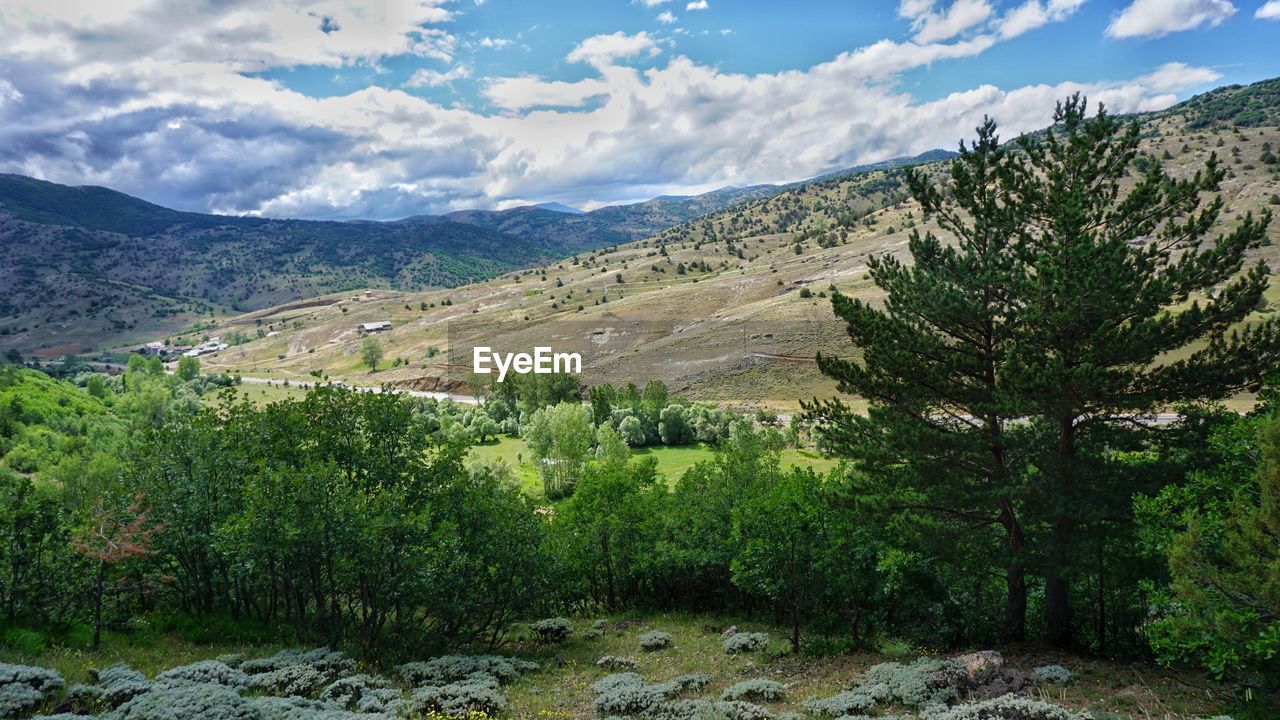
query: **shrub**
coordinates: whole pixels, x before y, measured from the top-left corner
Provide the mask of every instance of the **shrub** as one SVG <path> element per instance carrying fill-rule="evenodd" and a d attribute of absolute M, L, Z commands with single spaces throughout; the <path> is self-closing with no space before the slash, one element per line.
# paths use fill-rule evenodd
<path fill-rule="evenodd" d="M 65 686 L 63 678 L 57 671 L 39 667 L 0 663 L 0 717 L 12 717 L 31 712 L 47 699 L 49 695 L 57 692 Z"/>
<path fill-rule="evenodd" d="M 1070 682 L 1072 677 L 1072 673 L 1061 665 L 1054 664 L 1036 668 L 1031 672 L 1032 677 L 1038 682 L 1064 685 Z"/>
<path fill-rule="evenodd" d="M 769 634 L 758 632 L 735 632 L 725 637 L 722 643 L 724 649 L 727 654 L 739 654 L 763 651 L 768 645 Z"/>
<path fill-rule="evenodd" d="M 781 699 L 785 692 L 785 686 L 779 682 L 765 678 L 755 678 L 736 683 L 723 691 L 721 696 L 722 700 L 741 700 L 774 701 Z"/>
<path fill-rule="evenodd" d="M 766 708 L 749 703 L 738 701 L 717 701 L 702 699 L 676 700 L 664 703 L 649 716 L 655 720 L 706 720 L 723 718 L 725 720 L 768 720 L 770 713 Z"/>
<path fill-rule="evenodd" d="M 654 630 L 642 634 L 639 638 L 639 647 L 644 650 L 649 651 L 654 651 L 664 649 L 670 647 L 673 643 L 673 638 L 671 634 L 663 631 Z"/>
<path fill-rule="evenodd" d="M 601 715 L 642 715 L 654 711 L 665 701 L 669 699 L 668 689 L 648 683 L 639 674 L 628 672 L 609 675 L 593 684 L 592 688 L 597 694 L 592 706 Z"/>
<path fill-rule="evenodd" d="M 863 676 L 861 687 L 876 688 L 883 686 L 887 692 L 887 699 L 912 707 L 921 708 L 948 703 L 958 698 L 961 690 L 970 684 L 969 675 L 962 664 L 954 660 L 942 660 L 930 658 L 921 658 L 908 665 L 892 662 L 872 666 Z"/>
<path fill-rule="evenodd" d="M 507 700 L 500 690 L 498 682 L 491 676 L 485 673 L 477 673 L 464 679 L 441 686 L 430 685 L 419 688 L 412 693 L 407 705 L 411 711 L 419 713 L 438 712 L 446 714 L 459 714 L 476 711 L 492 715 L 501 712 L 506 706 Z"/>
<path fill-rule="evenodd" d="M 961 705 L 950 708 L 940 707 L 926 710 L 920 720 L 1088 720 L 1087 715 L 1045 702 L 1011 695 L 1001 697 L 976 703 Z"/>
<path fill-rule="evenodd" d="M 468 677 L 476 673 L 486 673 L 502 684 L 513 682 L 526 672 L 536 671 L 539 667 L 537 663 L 508 657 L 489 655 L 470 656 L 466 655 L 446 655 L 431 660 L 407 663 L 398 667 L 397 672 L 409 685 L 441 685 Z"/>
<path fill-rule="evenodd" d="M 115 708 L 150 689 L 150 684 L 145 675 L 123 664 L 119 664 L 103 669 L 94 671 L 91 673 L 103 691 L 102 700 L 108 707 Z"/>
<path fill-rule="evenodd" d="M 660 720 L 685 717 L 671 714 L 673 708 L 666 703 L 682 693 L 704 689 L 711 681 L 710 676 L 704 673 L 682 675 L 661 683 L 649 683 L 637 673 L 626 672 L 608 675 L 591 686 L 598 695 L 593 704 L 600 715 L 639 715 Z"/>
<path fill-rule="evenodd" d="M 295 665 L 308 665 L 318 672 L 336 677 L 345 672 L 355 671 L 355 661 L 347 657 L 339 651 L 328 648 L 316 648 L 308 651 L 289 649 L 283 650 L 270 657 L 242 661 L 238 668 L 249 674 L 257 674 L 276 670 Z"/>
<path fill-rule="evenodd" d="M 253 675 L 251 681 L 253 688 L 264 690 L 272 694 L 289 697 L 314 695 L 323 687 L 335 679 L 309 665 L 297 664 Z"/>
<path fill-rule="evenodd" d="M 381 677 L 362 674 L 339 679 L 323 689 L 318 695 L 319 699 L 334 703 L 348 710 L 355 710 L 362 713 L 393 712 L 402 704 L 402 699 L 399 691 L 391 687 L 390 682 Z"/>
<path fill-rule="evenodd" d="M 548 643 L 557 643 L 564 642 L 574 632 L 574 627 L 568 619 L 561 617 L 540 620 L 531 624 L 530 629 L 541 642 Z"/>
<path fill-rule="evenodd" d="M 865 686 L 842 692 L 830 697 L 805 701 L 803 705 L 806 711 L 816 715 L 822 715 L 838 718 L 846 716 L 863 714 L 879 702 L 887 698 L 888 690 L 886 686 Z"/>
<path fill-rule="evenodd" d="M 130 700 L 118 708 L 112 715 L 112 720 L 188 720 L 195 717 L 204 720 L 262 720 L 250 701 L 242 697 L 233 689 L 223 685 L 209 684 L 183 683 L 165 687 L 159 686 Z"/>
<path fill-rule="evenodd" d="M 266 696 L 251 699 L 251 702 L 261 720 L 395 720 L 395 716 L 381 713 L 363 714 L 354 713 L 328 702 L 306 698 L 292 697 L 285 698 Z"/>
<path fill-rule="evenodd" d="M 239 689 L 243 689 L 249 685 L 249 676 L 237 669 L 232 668 L 226 664 L 215 660 L 205 660 L 183 666 L 176 667 L 161 673 L 156 677 L 156 681 L 180 681 L 207 684 L 218 684 Z"/>
<path fill-rule="evenodd" d="M 33 717 L 32 720 L 95 720 L 94 716 L 69 713 L 58 713 L 53 715 L 38 715 Z"/>
<path fill-rule="evenodd" d="M 596 662 L 596 666 L 609 670 L 634 670 L 640 665 L 636 660 L 627 657 L 606 655 L 599 658 Z"/>

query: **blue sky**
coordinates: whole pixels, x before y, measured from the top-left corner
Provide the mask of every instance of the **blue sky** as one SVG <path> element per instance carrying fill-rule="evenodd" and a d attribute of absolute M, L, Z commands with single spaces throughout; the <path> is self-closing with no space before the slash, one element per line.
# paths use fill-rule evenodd
<path fill-rule="evenodd" d="M 854 164 L 956 145 L 986 113 L 1000 121 L 1007 135 L 1044 126 L 1055 99 L 1079 89 L 1121 111 L 1158 109 L 1210 87 L 1280 76 L 1280 0 L 889 0 L 881 2 L 690 0 L 233 0 L 225 2 L 10 0 L 0 6 L 0 25 L 9 41 L 0 50 L 0 169 L 72 184 L 101 184 L 180 209 L 275 216 L 384 218 L 473 207 L 497 208 L 552 200 L 587 208 L 733 184 L 790 181 Z"/>

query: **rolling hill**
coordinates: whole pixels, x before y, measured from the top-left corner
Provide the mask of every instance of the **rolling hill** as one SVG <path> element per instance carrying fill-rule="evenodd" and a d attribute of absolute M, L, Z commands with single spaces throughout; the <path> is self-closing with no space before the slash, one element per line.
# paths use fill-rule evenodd
<path fill-rule="evenodd" d="M 696 196 L 661 198 L 584 213 L 553 204 L 498 211 L 461 211 L 442 216 L 416 216 L 393 222 L 335 222 L 224 216 L 175 211 L 102 187 L 71 187 L 15 175 L 0 175 L 0 346 L 49 354 L 82 351 L 171 333 L 223 316 L 334 292 L 368 287 L 413 291 L 451 287 L 544 262 L 646 237 L 690 219 L 783 192 L 785 187 L 769 185 L 724 189 Z"/>
<path fill-rule="evenodd" d="M 801 398 L 834 394 L 834 385 L 818 373 L 812 359 L 816 351 L 838 355 L 850 353 L 846 333 L 832 315 L 826 296 L 832 288 L 876 302 L 879 293 L 865 274 L 869 255 L 904 252 L 911 229 L 926 226 L 916 205 L 908 199 L 899 167 L 888 167 L 806 183 L 673 226 L 648 238 L 453 289 L 423 293 L 379 292 L 374 300 L 355 303 L 337 295 L 318 298 L 309 305 L 263 309 L 222 323 L 222 334 L 261 328 L 268 335 L 202 360 L 209 368 L 300 381 L 316 370 L 363 385 L 387 382 L 406 388 L 464 390 L 469 384 L 470 346 L 485 343 L 500 351 L 547 345 L 584 354 L 586 382 L 662 379 L 675 390 L 699 398 L 793 410 Z M 1280 81 L 1274 80 L 1242 88 L 1226 88 L 1160 112 L 1138 116 L 1144 133 L 1143 156 L 1161 158 L 1174 174 L 1192 172 L 1215 152 L 1228 172 L 1221 191 L 1228 208 L 1221 221 L 1230 225 L 1245 213 L 1280 208 L 1280 167 L 1273 148 L 1280 148 Z M 371 374 L 360 364 L 358 323 L 390 320 L 393 330 L 380 336 L 390 368 Z M 1255 254 L 1280 268 L 1280 220 L 1269 227 L 1270 243 Z M 1273 284 L 1262 312 L 1271 312 L 1280 302 L 1280 287 Z M 934 173 L 945 169 L 941 162 L 924 166 Z"/>

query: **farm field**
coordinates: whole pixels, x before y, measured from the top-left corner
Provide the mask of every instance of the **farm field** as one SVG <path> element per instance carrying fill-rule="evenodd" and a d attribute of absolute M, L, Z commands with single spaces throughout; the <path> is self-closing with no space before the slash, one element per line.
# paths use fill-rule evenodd
<path fill-rule="evenodd" d="M 517 438 L 503 437 L 498 440 L 476 445 L 471 450 L 471 457 L 481 460 L 498 460 L 504 462 L 513 469 L 522 486 L 531 496 L 541 497 L 544 493 L 536 465 L 532 461 L 525 441 Z M 713 459 L 715 450 L 706 444 L 675 447 L 657 446 L 634 449 L 631 458 L 653 458 L 657 463 L 657 473 L 665 478 L 669 484 L 674 484 L 684 472 L 696 463 Z M 820 475 L 836 467 L 837 461 L 811 450 L 787 448 L 781 452 L 781 464 L 785 467 L 808 467 Z"/>

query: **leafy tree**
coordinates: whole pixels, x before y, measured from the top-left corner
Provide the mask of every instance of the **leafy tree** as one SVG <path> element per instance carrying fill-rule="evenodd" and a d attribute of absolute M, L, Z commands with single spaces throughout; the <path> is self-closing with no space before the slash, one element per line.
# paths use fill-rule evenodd
<path fill-rule="evenodd" d="M 1167 663 L 1197 663 L 1218 675 L 1241 678 L 1252 684 L 1274 690 L 1280 686 L 1280 432 L 1280 415 L 1270 409 L 1255 416 L 1238 420 L 1222 428 L 1209 441 L 1219 461 L 1211 467 L 1192 474 L 1185 485 L 1170 486 L 1154 497 L 1138 499 L 1138 517 L 1153 546 L 1167 557 L 1171 578 L 1168 588 L 1157 595 L 1158 615 L 1144 630 L 1156 654 Z"/>
<path fill-rule="evenodd" d="M 690 443 L 693 438 L 693 432 L 685 417 L 685 409 L 678 405 L 669 405 L 661 410 L 658 428 L 663 444 L 668 445 L 684 445 Z"/>
<path fill-rule="evenodd" d="M 827 586 L 821 570 L 824 550 L 829 541 L 825 505 L 819 478 L 809 469 L 793 468 L 790 472 L 770 474 L 759 478 L 733 512 L 733 530 L 739 549 L 731 565 L 733 582 L 741 588 L 767 598 L 773 602 L 790 627 L 792 648 L 799 652 L 802 627 L 809 621 Z"/>
<path fill-rule="evenodd" d="M 183 381 L 188 381 L 196 379 L 199 375 L 200 371 L 200 363 L 198 359 L 194 357 L 189 357 L 184 355 L 179 359 L 175 373 L 178 378 Z"/>
<path fill-rule="evenodd" d="M 544 485 L 544 491 L 549 499 L 561 497 L 570 493 L 581 475 L 589 455 L 594 434 L 589 411 L 579 403 L 562 403 L 535 412 L 527 421 L 522 433 L 534 458 L 539 462 Z"/>
<path fill-rule="evenodd" d="M 483 410 L 477 410 L 472 416 L 469 428 L 476 442 L 482 443 L 486 442 L 489 437 L 497 435 L 500 431 L 498 424 Z"/>
<path fill-rule="evenodd" d="M 361 348 L 361 356 L 363 363 L 369 367 L 371 372 L 375 372 L 379 361 L 383 358 L 383 349 L 380 342 L 372 336 L 368 336 L 363 340 Z"/>
<path fill-rule="evenodd" d="M 645 445 L 646 439 L 642 423 L 639 418 L 633 415 L 628 415 L 619 423 L 618 430 L 619 433 L 627 444 L 632 447 L 639 447 Z"/>
<path fill-rule="evenodd" d="M 91 592 L 93 624 L 92 648 L 100 648 L 103 623 L 103 602 L 116 567 L 126 561 L 145 557 L 151 552 L 152 536 L 162 528 L 150 522 L 142 503 L 143 495 L 139 492 L 127 507 L 112 508 L 101 496 L 91 509 L 89 522 L 80 532 L 74 541 L 75 548 L 94 562 L 95 566 Z"/>
<path fill-rule="evenodd" d="M 664 488 L 656 479 L 656 462 L 652 457 L 632 463 L 610 461 L 594 464 L 585 471 L 573 496 L 557 515 L 553 530 L 560 534 L 568 575 L 581 585 L 581 593 L 607 608 L 615 609 L 640 599 L 646 558 L 653 543 L 653 524 Z"/>
<path fill-rule="evenodd" d="M 631 451 L 622 436 L 606 422 L 598 427 L 596 433 L 596 458 L 606 464 L 617 464 L 627 462 L 631 455 Z"/>
<path fill-rule="evenodd" d="M 1271 217 L 1246 215 L 1233 229 L 1208 241 L 1224 207 L 1220 195 L 1205 203 L 1204 193 L 1217 191 L 1224 174 L 1213 156 L 1192 176 L 1175 180 L 1154 159 L 1131 186 L 1125 182 L 1142 136 L 1136 120 L 1126 124 L 1103 110 L 1088 118 L 1085 101 L 1077 95 L 1058 105 L 1049 132 L 1018 138 L 1019 153 L 1009 155 L 1003 183 L 1017 212 L 1016 258 L 1027 271 L 1017 276 L 1018 332 L 1008 371 L 1008 392 L 1020 399 L 1020 407 L 1056 427 L 1056 437 L 1038 461 L 1046 475 L 1036 492 L 1046 500 L 1049 531 L 1044 557 L 1046 630 L 1049 641 L 1063 645 L 1071 640 L 1069 579 L 1077 533 L 1088 533 L 1096 521 L 1130 509 L 1134 487 L 1106 481 L 1078 451 L 1090 434 L 1103 434 L 1132 416 L 1195 400 L 1217 400 L 1260 385 L 1263 372 L 1280 360 L 1280 320 L 1272 318 L 1242 324 L 1259 304 L 1268 283 L 1268 267 L 1261 261 L 1244 270 L 1247 253 L 1259 247 Z"/>
<path fill-rule="evenodd" d="M 890 255 L 873 257 L 869 263 L 872 279 L 889 295 L 883 308 L 833 292 L 832 304 L 862 356 L 860 361 L 818 356 L 821 372 L 837 380 L 841 391 L 868 399 L 867 415 L 856 414 L 839 400 L 807 407 L 822 423 L 822 441 L 837 453 L 852 458 L 862 472 L 855 474 L 864 503 L 874 512 L 888 512 L 916 524 L 944 523 L 933 531 L 995 526 L 1003 532 L 1006 597 L 1001 633 L 1008 640 L 1025 636 L 1027 547 L 1020 500 L 1024 492 L 1005 427 L 1019 411 L 1004 389 L 1017 326 L 1016 301 L 1010 294 L 1020 271 L 1011 247 L 1016 214 L 999 179 L 1005 156 L 993 121 L 985 121 L 972 147 L 961 146 L 961 155 L 950 163 L 950 192 L 944 195 L 923 172 L 908 171 L 906 176 L 913 195 L 953 241 L 950 245 L 931 233 L 912 232 L 907 245 L 913 261 L 909 266 Z"/>

